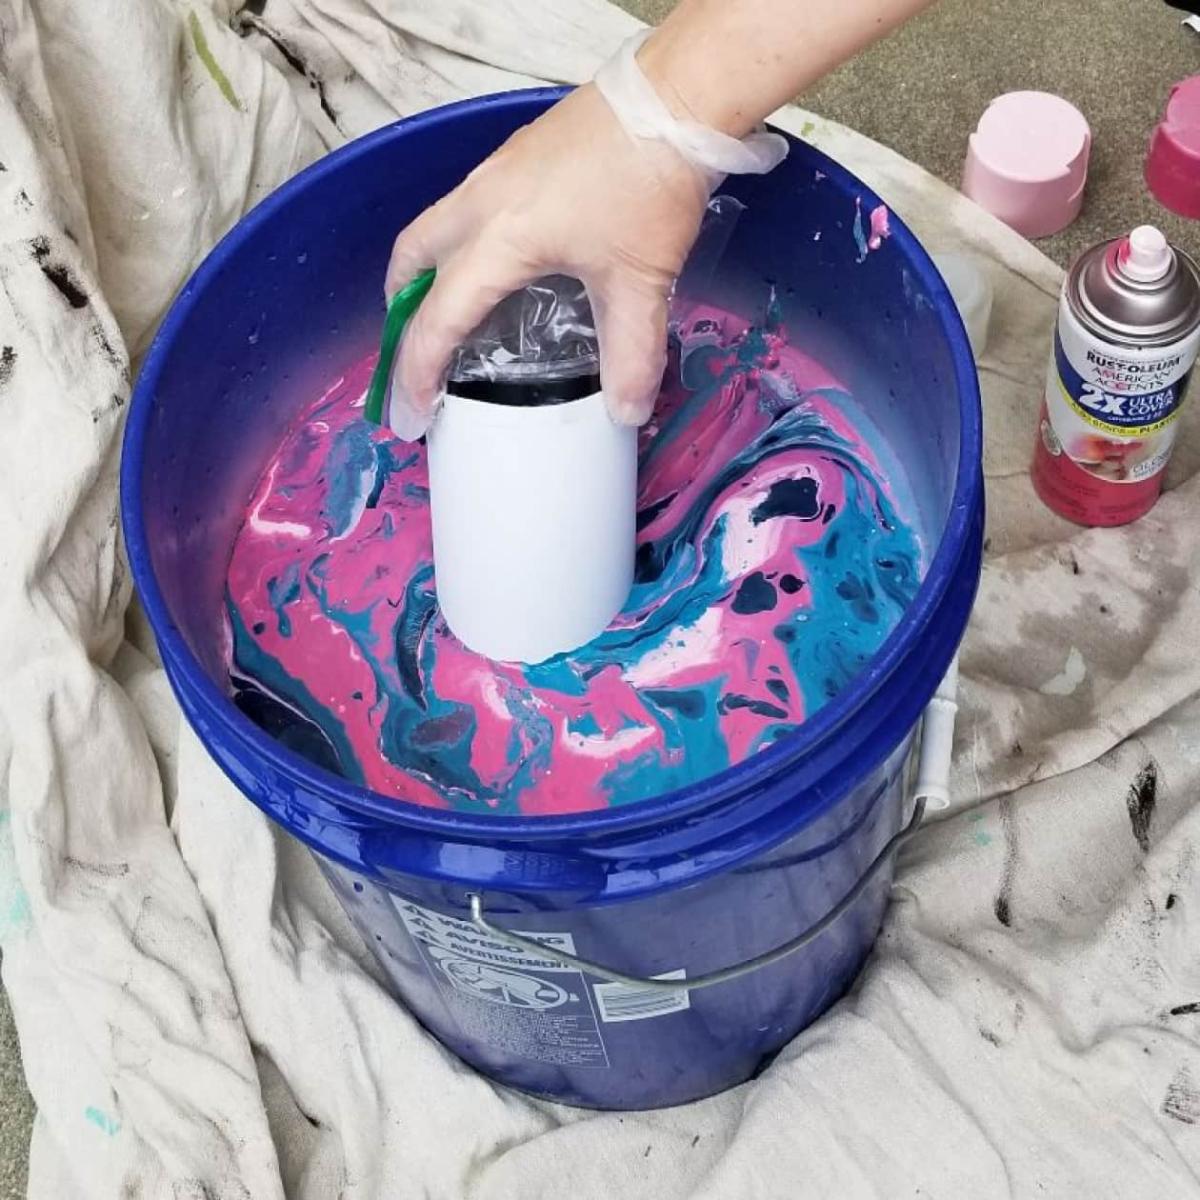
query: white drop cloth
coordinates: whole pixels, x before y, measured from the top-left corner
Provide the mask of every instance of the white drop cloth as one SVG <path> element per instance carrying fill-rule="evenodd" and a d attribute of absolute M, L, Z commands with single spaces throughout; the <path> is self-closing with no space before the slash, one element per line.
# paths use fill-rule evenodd
<path fill-rule="evenodd" d="M 752 1084 L 684 1109 L 640 1115 L 574 1113 L 504 1092 L 460 1067 L 391 1000 L 310 860 L 231 789 L 184 729 L 130 600 L 118 539 L 116 462 L 129 370 L 175 291 L 218 236 L 262 196 L 329 146 L 399 115 L 467 93 L 587 76 L 635 23 L 598 0 L 264 0 L 243 7 L 233 0 L 10 0 L 0 8 L 0 947 L 38 1113 L 29 1194 L 37 1199 L 508 1198 L 1092 1197 L 1169 1198 L 1200 1195 L 1200 701 L 1200 452 L 1194 411 L 1174 467 L 1175 490 L 1141 524 L 1119 532 L 1075 532 L 1036 503 L 1025 475 L 1059 272 L 1035 250 L 917 168 L 853 133 L 790 109 L 782 118 L 870 181 L 934 249 L 963 249 L 984 257 L 999 295 L 984 366 L 991 552 L 965 656 L 954 811 L 924 831 L 904 859 L 884 934 L 857 988 Z"/>

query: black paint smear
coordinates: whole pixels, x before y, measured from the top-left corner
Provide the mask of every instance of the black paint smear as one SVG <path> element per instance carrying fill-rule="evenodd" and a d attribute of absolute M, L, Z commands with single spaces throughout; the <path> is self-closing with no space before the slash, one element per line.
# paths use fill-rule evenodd
<path fill-rule="evenodd" d="M 257 9 L 252 5 L 246 5 L 239 14 L 240 20 L 238 32 L 243 36 L 247 30 L 254 29 L 271 42 L 292 69 L 305 78 L 316 93 L 321 107 L 330 121 L 337 127 L 337 114 L 328 100 L 322 78 L 309 67 L 298 51 L 285 40 L 280 34 L 260 18 L 265 5 L 264 1 Z"/>
<path fill-rule="evenodd" d="M 663 689 L 653 688 L 644 690 L 640 693 L 646 700 L 662 708 L 677 712 L 680 716 L 691 719 L 697 719 L 703 716 L 706 705 L 702 691 L 691 689 Z"/>
<path fill-rule="evenodd" d="M 339 129 L 337 114 L 327 97 L 322 80 L 314 75 L 309 75 L 310 86 L 317 92 L 319 104 L 334 127 Z"/>
<path fill-rule="evenodd" d="M 799 591 L 804 585 L 803 581 L 791 574 L 784 574 L 780 581 L 780 588 L 787 594 L 792 595 Z"/>
<path fill-rule="evenodd" d="M 991 1030 L 980 1026 L 979 1033 L 981 1037 L 995 1047 L 999 1048 L 1002 1044 L 1001 1040 L 997 1034 Z"/>
<path fill-rule="evenodd" d="M 414 726 L 411 735 L 411 744 L 415 747 L 422 747 L 445 745 L 453 745 L 469 737 L 474 723 L 474 714 L 471 709 L 463 706 L 449 713 L 430 718 Z"/>
<path fill-rule="evenodd" d="M 836 586 L 835 591 L 840 598 L 848 602 L 855 617 L 864 624 L 877 624 L 880 618 L 878 610 L 874 602 L 875 594 L 870 582 L 852 573 L 848 572 Z"/>
<path fill-rule="evenodd" d="M 266 632 L 266 624 L 260 621 L 255 623 L 252 627 L 252 631 L 256 636 L 260 636 Z"/>
<path fill-rule="evenodd" d="M 424 711 L 427 707 L 420 667 L 420 648 L 427 629 L 434 617 L 436 609 L 436 598 L 432 585 L 432 569 L 426 566 L 416 573 L 407 585 L 403 610 L 395 628 L 396 665 L 401 684 L 415 703 Z"/>
<path fill-rule="evenodd" d="M 638 546 L 635 557 L 635 581 L 640 584 L 656 582 L 660 577 L 665 567 L 665 557 L 659 546 L 652 542 L 645 542 Z"/>
<path fill-rule="evenodd" d="M 1163 1115 L 1186 1124 L 1193 1125 L 1200 1124 L 1200 1094 L 1193 1086 L 1186 1068 L 1181 1068 L 1168 1087 L 1161 1108 Z"/>
<path fill-rule="evenodd" d="M 826 559 L 833 559 L 837 554 L 837 550 L 840 537 L 840 531 L 836 531 L 826 540 L 825 551 L 825 555 Z"/>
<path fill-rule="evenodd" d="M 832 502 L 826 505 L 822 519 L 822 524 L 828 525 L 836 514 L 836 507 Z"/>
<path fill-rule="evenodd" d="M 775 678 L 770 678 L 766 680 L 766 687 L 770 691 L 782 702 L 787 703 L 790 695 L 787 684 L 781 679 Z"/>
<path fill-rule="evenodd" d="M 121 878 L 129 875 L 131 869 L 129 863 L 125 861 L 108 863 L 85 861 L 67 854 L 63 859 L 67 865 L 81 871 L 103 878 Z M 149 901 L 142 901 L 143 905 Z"/>
<path fill-rule="evenodd" d="M 882 591 L 901 610 L 907 608 L 916 592 L 919 582 L 911 559 L 904 557 L 897 561 L 889 558 L 880 558 L 876 560 L 876 579 Z"/>
<path fill-rule="evenodd" d="M 638 511 L 636 521 L 636 527 L 640 531 L 653 522 L 672 502 L 678 493 L 672 494 Z"/>
<path fill-rule="evenodd" d="M 5 346 L 0 349 L 0 387 L 6 386 L 10 381 L 12 377 L 17 357 L 14 346 Z"/>
<path fill-rule="evenodd" d="M 77 309 L 84 307 L 88 304 L 88 297 L 76 282 L 65 265 L 51 260 L 49 243 L 45 237 L 38 237 L 29 242 L 33 257 L 47 280 L 56 288 L 72 308 Z"/>
<path fill-rule="evenodd" d="M 120 370 L 123 375 L 127 375 L 127 369 L 122 357 L 112 345 L 106 335 L 101 325 L 98 321 L 93 324 L 91 331 L 93 340 L 104 356 L 109 365 Z"/>
<path fill-rule="evenodd" d="M 1126 803 L 1133 835 L 1143 853 L 1148 853 L 1150 846 L 1150 828 L 1157 799 L 1158 779 L 1157 765 L 1152 759 L 1139 772 L 1133 781 L 1127 795 Z"/>
<path fill-rule="evenodd" d="M 365 505 L 366 510 L 374 510 L 377 506 L 388 476 L 387 463 L 385 458 L 387 454 L 386 447 L 376 442 L 374 446 L 375 468 L 375 477 Z"/>
<path fill-rule="evenodd" d="M 1169 1010 L 1171 1016 L 1193 1015 L 1200 1014 L 1200 1002 L 1193 1002 L 1174 1007 Z"/>
<path fill-rule="evenodd" d="M 1005 839 L 1005 857 L 1000 886 L 994 901 L 994 912 L 997 919 L 1003 927 L 1010 928 L 1012 924 L 1011 899 L 1016 868 L 1017 850 L 1016 834 L 1011 798 L 1005 797 L 999 801 L 999 812 Z"/>
<path fill-rule="evenodd" d="M 752 615 L 773 610 L 776 606 L 778 598 L 774 586 L 767 580 L 762 572 L 753 572 L 744 579 L 738 589 L 731 606 L 733 612 L 742 615 Z"/>
<path fill-rule="evenodd" d="M 773 629 L 773 635 L 777 640 L 786 645 L 794 643 L 797 637 L 797 631 L 793 626 L 786 624 L 781 624 Z"/>
<path fill-rule="evenodd" d="M 718 711 L 723 715 L 737 709 L 746 709 L 755 715 L 778 719 L 785 719 L 788 715 L 786 711 L 768 702 L 759 700 L 739 694 L 729 694 L 721 698 L 718 703 Z"/>
<path fill-rule="evenodd" d="M 817 481 L 809 477 L 780 480 L 771 485 L 766 498 L 752 510 L 751 521 L 755 526 L 775 517 L 788 516 L 807 521 L 815 519 L 821 512 Z"/>
<path fill-rule="evenodd" d="M 345 776 L 345 771 L 335 748 L 319 725 L 242 678 L 234 681 L 234 701 L 239 710 L 273 738 L 315 764 L 335 774 Z"/>
<path fill-rule="evenodd" d="M 1175 893 L 1169 893 L 1166 899 L 1165 904 L 1166 910 L 1171 911 L 1177 902 L 1178 898 Z"/>

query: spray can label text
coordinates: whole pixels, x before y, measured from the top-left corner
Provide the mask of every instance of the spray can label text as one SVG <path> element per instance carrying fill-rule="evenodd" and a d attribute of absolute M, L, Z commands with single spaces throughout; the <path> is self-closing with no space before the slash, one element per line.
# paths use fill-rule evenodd
<path fill-rule="evenodd" d="M 1164 470 L 1175 440 L 1176 422 L 1188 383 L 1190 363 L 1178 350 L 1152 355 L 1134 352 L 1128 354 L 1098 346 L 1065 322 L 1057 329 L 1046 394 L 1046 426 L 1042 433 L 1052 454 L 1065 456 L 1095 479 L 1111 483 L 1140 483 Z"/>

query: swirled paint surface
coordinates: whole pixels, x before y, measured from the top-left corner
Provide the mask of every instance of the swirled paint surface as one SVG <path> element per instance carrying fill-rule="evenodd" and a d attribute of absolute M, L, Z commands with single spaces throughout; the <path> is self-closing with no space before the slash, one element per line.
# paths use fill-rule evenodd
<path fill-rule="evenodd" d="M 439 616 L 432 559 L 425 453 L 362 421 L 363 400 L 373 361 L 360 362 L 303 413 L 258 482 L 232 553 L 227 585 L 231 685 L 238 707 L 280 740 L 333 772 L 408 801 L 480 812 L 557 814 L 641 801 L 719 772 L 789 732 L 847 685 L 888 635 L 919 585 L 921 553 L 916 532 L 900 511 L 906 490 L 893 471 L 885 484 L 875 440 L 836 378 L 769 327 L 754 327 L 718 310 L 696 309 L 681 324 L 655 419 L 641 434 L 637 576 L 627 605 L 605 632 L 585 647 L 536 666 L 493 662 L 462 647 Z"/>

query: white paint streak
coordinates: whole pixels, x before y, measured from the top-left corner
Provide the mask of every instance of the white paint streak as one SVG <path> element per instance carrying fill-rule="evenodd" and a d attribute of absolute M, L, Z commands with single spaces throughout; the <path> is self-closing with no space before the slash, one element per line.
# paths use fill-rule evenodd
<path fill-rule="evenodd" d="M 649 651 L 624 672 L 625 679 L 636 687 L 651 687 L 670 680 L 682 666 L 687 668 L 719 662 L 723 649 L 720 636 L 722 612 L 719 608 L 710 608 L 694 624 L 680 631 L 679 635 Z"/>
<path fill-rule="evenodd" d="M 603 759 L 632 750 L 655 735 L 655 730 L 646 726 L 629 726 L 611 734 L 585 735 L 575 732 L 565 731 L 562 740 L 564 749 L 580 756 L 590 758 Z"/>
<path fill-rule="evenodd" d="M 474 681 L 479 688 L 481 700 L 488 710 L 496 717 L 502 720 L 507 720 L 510 716 L 508 708 L 502 695 L 497 680 L 488 673 L 480 672 L 474 676 Z"/>
<path fill-rule="evenodd" d="M 756 476 L 753 489 L 727 496 L 719 509 L 725 523 L 722 545 L 722 572 L 727 581 L 738 579 L 760 567 L 775 553 L 786 530 L 786 522 L 777 520 L 754 524 L 753 513 L 768 496 L 771 486 L 778 481 L 806 477 L 817 478 L 817 473 L 808 465 L 781 467 Z"/>
<path fill-rule="evenodd" d="M 1042 695 L 1064 697 L 1073 695 L 1086 677 L 1087 672 L 1085 660 L 1077 647 L 1071 646 L 1064 670 L 1038 688 Z"/>
<path fill-rule="evenodd" d="M 308 525 L 287 521 L 272 521 L 262 518 L 261 509 L 273 492 L 275 476 L 279 465 L 277 460 L 271 467 L 266 480 L 253 506 L 247 516 L 247 525 L 256 533 L 266 535 L 277 535 L 298 538 L 310 537 L 312 530 Z"/>

